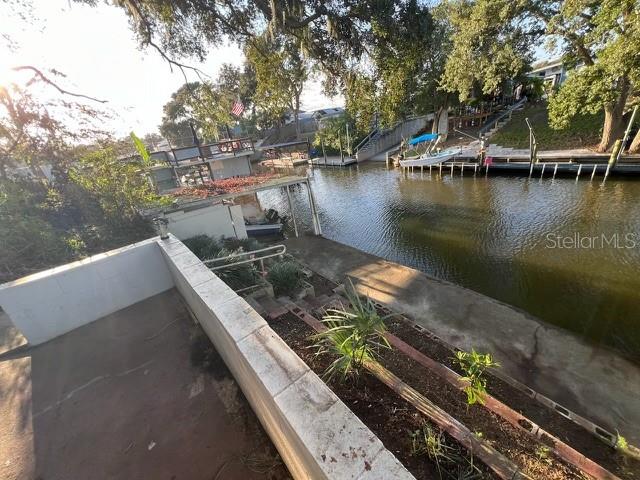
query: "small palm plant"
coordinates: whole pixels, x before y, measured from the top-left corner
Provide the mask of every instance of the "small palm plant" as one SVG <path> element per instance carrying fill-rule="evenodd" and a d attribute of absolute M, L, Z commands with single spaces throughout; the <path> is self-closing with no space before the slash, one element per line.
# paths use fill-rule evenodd
<path fill-rule="evenodd" d="M 386 330 L 385 320 L 391 315 L 380 317 L 372 301 L 367 297 L 364 301 L 355 293 L 348 293 L 347 296 L 351 307 L 345 308 L 328 310 L 323 320 L 328 329 L 311 337 L 315 340 L 314 347 L 317 351 L 317 355 L 328 353 L 337 357 L 326 370 L 324 376 L 329 381 L 337 375 L 340 375 L 340 380 L 345 381 L 349 376 L 358 375 L 365 363 L 376 360 L 380 348 L 391 348 L 385 336 Z M 351 290 L 353 292 L 353 284 Z"/>
<path fill-rule="evenodd" d="M 458 351 L 454 360 L 461 368 L 465 372 L 466 376 L 462 377 L 462 381 L 467 381 L 468 383 L 464 390 L 467 395 L 467 402 L 469 406 L 478 403 L 483 404 L 486 391 L 487 380 L 484 373 L 489 369 L 499 367 L 498 363 L 493 361 L 491 354 L 481 354 L 472 349 L 472 352 Z"/>

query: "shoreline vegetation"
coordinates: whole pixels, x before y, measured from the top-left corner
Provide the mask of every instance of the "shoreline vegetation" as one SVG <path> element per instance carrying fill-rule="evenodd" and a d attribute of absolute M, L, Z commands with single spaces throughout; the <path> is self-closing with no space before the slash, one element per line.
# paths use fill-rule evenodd
<path fill-rule="evenodd" d="M 523 110 L 514 112 L 510 121 L 500 129 L 488 140 L 487 144 L 496 144 L 500 146 L 520 149 L 529 148 L 529 131 L 524 118 L 529 119 L 535 134 L 539 151 L 546 150 L 557 150 L 586 148 L 593 151 L 597 150 L 603 118 L 603 114 L 577 114 L 564 129 L 554 129 L 550 127 L 548 109 L 545 103 L 532 104 L 526 104 Z"/>

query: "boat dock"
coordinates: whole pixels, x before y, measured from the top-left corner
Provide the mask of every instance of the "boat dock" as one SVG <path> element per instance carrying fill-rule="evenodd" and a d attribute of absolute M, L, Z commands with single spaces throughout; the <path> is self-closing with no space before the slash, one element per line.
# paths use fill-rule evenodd
<path fill-rule="evenodd" d="M 583 177 L 592 179 L 597 176 L 620 175 L 628 176 L 635 175 L 640 175 L 640 155 L 623 155 L 617 163 L 609 168 L 610 153 L 593 152 L 585 149 L 567 150 L 551 150 L 538 152 L 532 164 L 529 149 L 512 149 L 491 145 L 486 149 L 484 162 L 481 163 L 478 147 L 474 145 L 464 149 L 453 158 L 434 165 L 419 167 L 422 172 L 427 167 L 431 173 L 435 168 L 439 173 L 454 173 L 454 171 L 479 173 L 524 174 L 531 176 L 538 176 L 575 175 L 576 179 Z M 410 171 L 415 171 L 416 167 L 406 167 Z"/>
<path fill-rule="evenodd" d="M 326 156 L 328 157 L 315 157 L 310 159 L 308 163 L 312 166 L 329 167 L 344 167 L 353 165 L 357 163 L 356 157 L 354 157 Z"/>

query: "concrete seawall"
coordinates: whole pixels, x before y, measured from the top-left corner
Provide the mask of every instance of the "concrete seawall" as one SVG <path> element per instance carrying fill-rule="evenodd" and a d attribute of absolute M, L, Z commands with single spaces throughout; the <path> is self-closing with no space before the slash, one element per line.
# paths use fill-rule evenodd
<path fill-rule="evenodd" d="M 613 432 L 619 431 L 633 444 L 640 445 L 640 367 L 609 350 L 595 346 L 566 331 L 547 324 L 525 312 L 473 291 L 429 276 L 417 270 L 394 263 L 327 239 L 309 236 L 285 241 L 288 251 L 311 269 L 336 282 L 342 282 L 348 276 L 353 278 L 358 290 L 398 312 L 405 314 L 449 343 L 465 350 L 474 349 L 494 354 L 505 373 L 555 401 Z"/>

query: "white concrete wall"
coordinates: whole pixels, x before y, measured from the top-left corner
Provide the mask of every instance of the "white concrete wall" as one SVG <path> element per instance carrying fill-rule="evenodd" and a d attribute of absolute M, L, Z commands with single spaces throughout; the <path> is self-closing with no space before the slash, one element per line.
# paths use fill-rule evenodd
<path fill-rule="evenodd" d="M 0 305 L 7 313 L 14 324 L 33 346 L 41 343 L 173 287 L 173 281 L 154 238 L 142 242 L 38 273 L 0 286 Z"/>
<path fill-rule="evenodd" d="M 224 237 L 233 237 L 242 239 L 247 238 L 247 234 L 241 207 L 238 205 L 228 206 L 230 205 L 217 204 L 189 211 L 179 211 L 166 214 L 166 217 L 169 221 L 168 230 L 178 238 L 182 240 L 197 235 L 204 234 L 215 238 Z"/>
<path fill-rule="evenodd" d="M 214 179 L 223 179 L 238 176 L 246 176 L 251 174 L 250 157 L 249 155 L 234 157 L 212 161 L 211 164 Z"/>
<path fill-rule="evenodd" d="M 378 438 L 360 421 L 284 342 L 252 308 L 245 300 L 238 296 L 178 240 L 172 237 L 164 241 L 159 241 L 176 286 L 193 314 L 205 331 L 231 371 L 294 478 L 311 480 L 376 479 L 410 480 L 414 478 L 382 444 Z"/>

